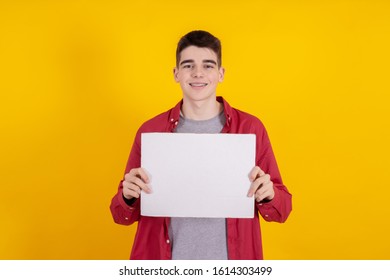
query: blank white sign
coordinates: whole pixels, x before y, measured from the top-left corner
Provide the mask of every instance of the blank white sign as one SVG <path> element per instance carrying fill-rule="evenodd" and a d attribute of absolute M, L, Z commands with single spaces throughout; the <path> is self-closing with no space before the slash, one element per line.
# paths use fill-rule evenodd
<path fill-rule="evenodd" d="M 255 164 L 255 134 L 198 134 L 176 133 L 142 133 L 141 138 L 141 165 L 146 171 L 150 179 L 149 185 L 152 190 L 151 194 L 141 192 L 141 216 L 175 217 L 254 218 L 254 197 L 246 197 L 251 184 L 248 176 Z"/>

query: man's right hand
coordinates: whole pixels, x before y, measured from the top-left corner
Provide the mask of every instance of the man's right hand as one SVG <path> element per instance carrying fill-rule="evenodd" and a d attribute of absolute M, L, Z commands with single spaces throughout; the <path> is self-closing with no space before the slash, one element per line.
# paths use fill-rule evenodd
<path fill-rule="evenodd" d="M 149 183 L 149 179 L 145 171 L 145 170 L 140 167 L 141 168 L 137 168 L 131 169 L 129 173 L 125 174 L 123 184 L 122 182 L 123 188 L 123 195 L 126 199 L 139 198 L 141 191 L 142 190 L 147 193 L 151 193 L 151 192 L 150 188 L 146 185 Z"/>

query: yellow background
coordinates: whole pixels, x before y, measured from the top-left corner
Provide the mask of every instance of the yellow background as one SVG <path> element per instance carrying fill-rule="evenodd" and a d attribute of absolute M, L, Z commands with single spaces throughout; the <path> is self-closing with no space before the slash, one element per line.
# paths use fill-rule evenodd
<path fill-rule="evenodd" d="M 82 1 L 4 1 L 0 1 L 0 129 L 1 133 L 0 220 L 0 259 L 128 259 L 136 226 L 127 227 L 114 224 L 109 211 L 110 201 L 122 176 L 135 132 L 142 122 L 176 104 L 181 97 L 180 86 L 174 82 L 172 72 L 175 62 L 175 46 L 180 37 L 193 29 L 205 29 L 219 37 L 223 45 L 223 63 L 226 69 L 225 80 L 217 90 L 233 105 L 259 117 L 267 127 L 284 181 L 293 195 L 293 211 L 286 224 L 262 223 L 265 259 L 390 259 L 389 227 L 390 215 L 389 128 L 390 2 L 385 0 L 285 1 Z"/>

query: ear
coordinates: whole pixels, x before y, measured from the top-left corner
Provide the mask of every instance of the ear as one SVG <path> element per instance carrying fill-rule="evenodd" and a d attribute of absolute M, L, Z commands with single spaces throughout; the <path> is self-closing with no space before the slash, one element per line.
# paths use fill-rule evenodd
<path fill-rule="evenodd" d="M 179 70 L 178 70 L 176 66 L 173 70 L 174 78 L 176 82 L 179 82 L 178 75 Z"/>
<path fill-rule="evenodd" d="M 219 82 L 222 82 L 224 80 L 225 68 L 223 68 L 222 65 L 219 69 Z"/>

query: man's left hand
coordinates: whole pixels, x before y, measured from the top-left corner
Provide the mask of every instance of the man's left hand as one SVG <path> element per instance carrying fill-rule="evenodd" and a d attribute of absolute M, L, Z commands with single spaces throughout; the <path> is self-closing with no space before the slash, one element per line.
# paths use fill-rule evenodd
<path fill-rule="evenodd" d="M 267 174 L 257 166 L 255 166 L 251 171 L 249 175 L 249 178 L 252 183 L 250 188 L 248 192 L 248 197 L 255 195 L 256 202 L 260 202 L 264 200 L 269 201 L 273 199 L 275 195 L 274 189 L 273 186 L 273 182 L 272 182 L 269 174 Z"/>

